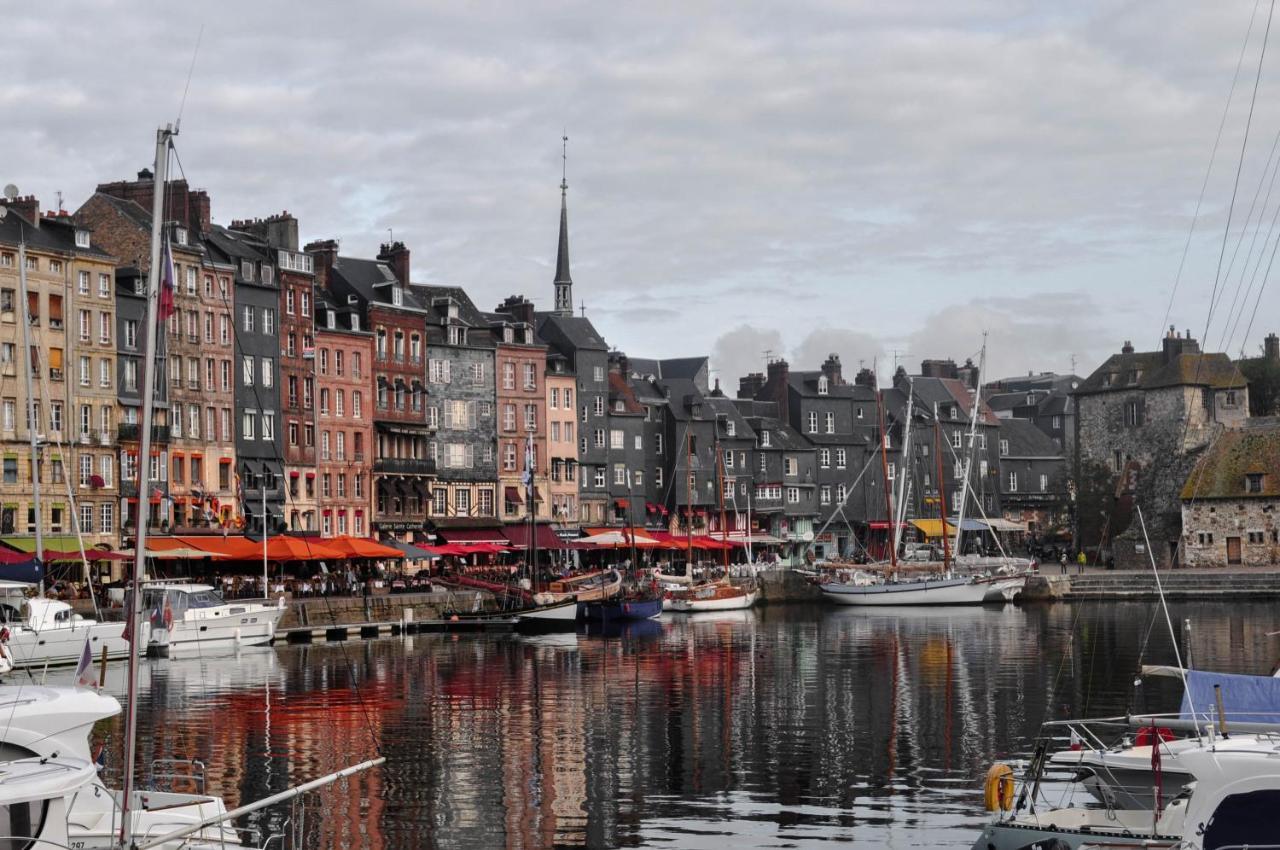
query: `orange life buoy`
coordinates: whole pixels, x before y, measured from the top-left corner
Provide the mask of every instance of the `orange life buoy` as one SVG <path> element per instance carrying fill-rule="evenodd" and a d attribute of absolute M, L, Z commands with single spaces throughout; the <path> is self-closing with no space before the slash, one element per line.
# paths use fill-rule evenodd
<path fill-rule="evenodd" d="M 992 765 L 987 774 L 984 787 L 984 804 L 987 811 L 1010 811 L 1013 805 L 1014 793 L 1014 777 L 1012 769 L 1006 764 L 998 763 Z"/>

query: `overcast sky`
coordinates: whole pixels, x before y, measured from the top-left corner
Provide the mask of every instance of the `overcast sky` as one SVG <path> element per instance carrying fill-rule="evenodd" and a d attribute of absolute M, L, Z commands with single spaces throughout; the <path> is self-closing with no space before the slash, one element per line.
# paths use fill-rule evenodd
<path fill-rule="evenodd" d="M 175 117 L 198 30 L 205 29 L 177 144 L 188 180 L 210 191 L 218 222 L 288 210 L 299 217 L 303 239 L 338 238 L 345 254 L 370 256 L 391 230 L 412 249 L 415 281 L 464 285 L 482 309 L 517 291 L 548 307 L 552 298 L 562 129 L 569 133 L 569 203 L 575 296 L 611 344 L 641 357 L 707 354 L 729 386 L 772 351 L 807 369 L 837 351 L 850 374 L 862 360 L 888 373 L 896 356 L 914 369 L 924 357 L 975 357 L 987 329 L 990 375 L 1046 370 L 1088 372 L 1129 338 L 1141 349 L 1156 348 L 1189 226 L 1243 46 L 1242 70 L 1170 320 L 1202 338 L 1216 275 L 1225 293 L 1208 336 L 1210 347 L 1255 350 L 1266 332 L 1280 328 L 1275 285 L 1266 287 L 1248 339 L 1244 333 L 1271 256 L 1270 228 L 1280 195 L 1267 196 L 1264 173 L 1280 123 L 1280 39 L 1266 55 L 1223 271 L 1216 272 L 1269 2 L 978 2 L 598 3 L 257 2 L 161 3 L 53 0 L 4 8 L 5 60 L 0 69 L 0 180 L 75 209 L 100 181 L 129 177 L 150 161 L 155 127 Z"/>

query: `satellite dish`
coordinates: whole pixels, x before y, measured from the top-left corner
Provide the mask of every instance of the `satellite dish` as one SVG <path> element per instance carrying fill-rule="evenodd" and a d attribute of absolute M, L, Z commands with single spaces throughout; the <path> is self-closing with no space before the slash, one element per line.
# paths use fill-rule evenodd
<path fill-rule="evenodd" d="M 16 185 L 12 184 L 7 184 L 4 188 L 4 196 L 10 201 L 14 201 L 18 196 L 18 189 Z"/>

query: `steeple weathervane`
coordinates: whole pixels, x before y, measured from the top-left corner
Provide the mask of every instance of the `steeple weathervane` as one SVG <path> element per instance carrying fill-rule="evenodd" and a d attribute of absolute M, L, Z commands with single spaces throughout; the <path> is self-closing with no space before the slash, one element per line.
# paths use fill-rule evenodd
<path fill-rule="evenodd" d="M 556 272 L 554 281 L 555 297 L 555 312 L 559 315 L 569 317 L 573 316 L 572 282 L 570 272 L 568 241 L 567 206 L 567 135 L 562 135 L 562 180 L 561 184 L 562 196 Z"/>

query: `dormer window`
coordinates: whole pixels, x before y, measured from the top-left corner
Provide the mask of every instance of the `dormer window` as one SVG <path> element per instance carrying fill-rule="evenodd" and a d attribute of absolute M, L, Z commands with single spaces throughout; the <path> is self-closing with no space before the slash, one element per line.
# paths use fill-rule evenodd
<path fill-rule="evenodd" d="M 253 272 L 253 263 L 249 260 L 241 260 L 241 277 L 247 281 L 251 281 L 254 279 Z"/>
<path fill-rule="evenodd" d="M 75 245 L 79 248 L 90 248 L 90 231 L 78 229 L 75 232 Z"/>
<path fill-rule="evenodd" d="M 391 291 L 392 297 L 392 306 L 399 307 L 403 306 L 403 290 L 398 286 L 394 286 Z"/>
<path fill-rule="evenodd" d="M 1246 492 L 1252 494 L 1260 494 L 1263 490 L 1263 473 L 1248 473 L 1246 476 Z"/>
<path fill-rule="evenodd" d="M 459 315 L 458 310 L 458 306 L 456 303 L 450 302 L 447 309 L 447 314 L 449 319 L 457 319 Z"/>
<path fill-rule="evenodd" d="M 350 315 L 350 326 L 353 331 L 357 331 L 361 330 L 360 317 L 359 315 L 354 313 Z"/>
<path fill-rule="evenodd" d="M 726 421 L 725 425 L 726 427 L 726 435 L 731 437 L 735 436 L 736 430 L 736 423 L 731 419 Z"/>
<path fill-rule="evenodd" d="M 265 284 L 271 284 L 273 281 L 273 268 L 265 263 L 261 265 L 261 281 Z"/>
<path fill-rule="evenodd" d="M 625 413 L 625 402 L 621 399 L 616 399 L 614 409 L 616 413 Z"/>
<path fill-rule="evenodd" d="M 331 330 L 336 329 L 337 324 L 336 321 L 336 312 L 333 310 L 327 310 L 327 327 Z"/>
<path fill-rule="evenodd" d="M 770 432 L 767 430 L 762 430 L 760 436 L 760 445 L 763 447 L 770 447 L 771 441 Z"/>
<path fill-rule="evenodd" d="M 825 375 L 818 377 L 817 388 L 818 395 L 827 395 L 829 391 L 829 384 L 828 379 Z"/>
<path fill-rule="evenodd" d="M 514 343 L 514 329 L 508 325 L 503 328 L 503 343 Z"/>
<path fill-rule="evenodd" d="M 999 452 L 1001 456 L 1007 456 L 1009 453 L 1009 441 L 1006 439 L 1001 439 L 999 442 Z"/>
<path fill-rule="evenodd" d="M 187 230 L 183 227 L 179 226 L 174 228 L 174 237 L 177 244 L 181 246 L 186 246 L 188 243 Z"/>
<path fill-rule="evenodd" d="M 1033 394 L 1029 393 L 1026 397 L 1026 404 L 1029 406 L 1035 404 L 1035 398 Z"/>
<path fill-rule="evenodd" d="M 450 326 L 448 329 L 448 341 L 450 345 L 466 345 L 466 328 L 459 326 Z"/>

